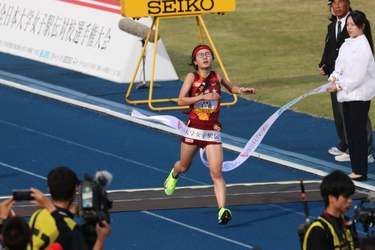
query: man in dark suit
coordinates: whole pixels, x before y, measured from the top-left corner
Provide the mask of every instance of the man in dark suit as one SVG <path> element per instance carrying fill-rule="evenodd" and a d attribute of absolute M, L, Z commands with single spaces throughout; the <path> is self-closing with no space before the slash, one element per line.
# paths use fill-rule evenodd
<path fill-rule="evenodd" d="M 334 69 L 336 60 L 341 46 L 349 36 L 349 35 L 346 29 L 346 17 L 352 9 L 350 7 L 350 0 L 330 0 L 328 4 L 330 6 L 332 13 L 331 22 L 328 26 L 328 32 L 326 36 L 325 46 L 321 61 L 319 64 L 319 68 L 320 74 L 330 76 Z M 344 123 L 342 104 L 337 101 L 336 91 L 335 93 L 330 93 L 333 113 L 336 131 L 340 141 L 336 146 L 329 149 L 328 152 L 335 156 L 335 160 L 341 162 L 346 161 L 350 161 Z M 373 164 L 374 160 L 372 154 L 372 127 L 370 119 L 368 118 L 367 126 L 368 136 L 368 162 Z"/>

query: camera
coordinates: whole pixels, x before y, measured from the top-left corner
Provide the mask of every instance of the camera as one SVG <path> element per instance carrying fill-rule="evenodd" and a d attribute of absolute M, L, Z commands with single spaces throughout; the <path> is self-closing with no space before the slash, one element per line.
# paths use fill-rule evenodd
<path fill-rule="evenodd" d="M 374 208 L 375 197 L 371 197 L 370 194 L 367 199 L 362 199 L 359 204 L 359 205 L 354 207 L 354 214 L 353 218 L 355 222 L 359 222 L 363 224 L 364 232 L 368 233 L 369 227 L 371 227 L 375 225 L 375 206 Z M 372 205 L 368 205 L 371 204 L 372 202 Z"/>
<path fill-rule="evenodd" d="M 95 176 L 91 176 L 88 174 L 84 174 L 84 181 L 82 181 L 78 189 L 78 216 L 83 219 L 81 226 L 85 239 L 91 250 L 96 240 L 96 224 L 102 225 L 102 221 L 105 220 L 109 225 L 111 221 L 109 211 L 112 207 L 112 201 L 108 200 L 107 194 L 104 188 L 109 185 L 112 179 L 112 175 L 106 171 L 97 172 Z"/>
<path fill-rule="evenodd" d="M 14 201 L 23 201 L 34 200 L 34 199 L 31 195 L 31 190 L 29 189 L 22 189 L 18 190 L 13 190 L 12 192 Z"/>
<path fill-rule="evenodd" d="M 83 180 L 79 186 L 78 195 L 78 201 L 79 205 L 78 216 L 82 217 L 84 221 L 89 222 L 100 222 L 105 219 L 110 224 L 110 218 L 109 211 L 112 207 L 112 201 L 108 200 L 107 194 L 103 187 L 108 186 L 112 178 L 112 176 L 109 172 L 105 171 L 101 171 L 96 173 L 95 177 L 85 174 L 84 182 Z"/>

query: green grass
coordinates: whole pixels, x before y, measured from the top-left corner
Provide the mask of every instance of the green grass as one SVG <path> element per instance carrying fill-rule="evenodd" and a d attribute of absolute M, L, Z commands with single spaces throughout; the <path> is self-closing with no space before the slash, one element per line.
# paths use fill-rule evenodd
<path fill-rule="evenodd" d="M 256 87 L 257 95 L 244 97 L 260 102 L 280 107 L 297 97 L 327 82 L 327 77 L 319 75 L 317 66 L 320 61 L 324 46 L 324 42 L 330 15 L 326 0 L 303 1 L 299 0 L 275 0 L 271 1 L 257 0 L 236 0 L 236 12 L 229 12 L 224 15 L 210 14 L 202 15 L 204 21 L 230 80 L 234 85 Z M 160 19 L 160 35 L 178 75 L 181 80 L 193 69 L 189 64 L 191 51 L 199 42 L 196 20 L 192 17 Z M 319 117 L 332 118 L 332 114 L 329 93 L 323 93 L 318 95 L 309 96 L 292 107 L 293 110 L 310 114 Z M 372 25 L 373 36 L 375 32 L 375 5 L 373 0 L 351 0 L 352 8 L 364 11 Z M 370 110 L 371 119 L 375 125 L 375 110 Z M 208 39 L 204 33 L 204 43 L 209 44 Z M 213 68 L 220 68 L 217 59 Z"/>

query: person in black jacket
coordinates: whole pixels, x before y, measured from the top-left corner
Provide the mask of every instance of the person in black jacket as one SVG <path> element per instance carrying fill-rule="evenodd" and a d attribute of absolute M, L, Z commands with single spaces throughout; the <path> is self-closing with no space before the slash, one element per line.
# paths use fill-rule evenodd
<path fill-rule="evenodd" d="M 328 26 L 328 31 L 326 37 L 324 50 L 319 67 L 319 74 L 329 76 L 333 71 L 335 66 L 335 62 L 339 52 L 340 47 L 344 43 L 346 38 L 350 38 L 346 28 L 346 19 L 348 15 L 352 10 L 350 6 L 350 0 L 330 0 L 329 3 L 332 13 L 330 20 L 331 22 Z M 337 134 L 339 138 L 339 142 L 336 146 L 329 149 L 328 152 L 335 156 L 335 160 L 341 162 L 346 161 L 350 161 L 347 138 L 346 136 L 344 123 L 342 103 L 337 102 L 337 93 L 330 93 L 335 126 Z M 374 160 L 372 153 L 372 125 L 369 117 L 368 116 L 367 125 L 368 153 L 368 162 L 373 164 Z"/>

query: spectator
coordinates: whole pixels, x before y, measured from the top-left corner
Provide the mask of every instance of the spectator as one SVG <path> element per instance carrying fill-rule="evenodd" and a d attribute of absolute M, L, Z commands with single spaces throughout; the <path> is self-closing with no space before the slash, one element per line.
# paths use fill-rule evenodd
<path fill-rule="evenodd" d="M 373 44 L 370 24 L 363 12 L 356 10 L 348 15 L 346 22 L 348 31 L 350 36 L 341 47 L 338 57 L 335 64 L 335 68 L 328 80 L 333 84 L 327 90 L 332 93 L 337 93 L 337 99 L 339 103 L 342 103 L 345 128 L 348 141 L 352 171 L 349 177 L 356 181 L 367 180 L 368 164 L 367 132 L 368 114 L 371 104 L 371 100 L 375 95 L 375 63 L 373 53 Z"/>
<path fill-rule="evenodd" d="M 343 44 L 346 38 L 350 37 L 345 27 L 346 25 L 346 19 L 350 12 L 352 11 L 349 0 L 330 0 L 329 4 L 332 15 L 330 19 L 331 22 L 328 26 L 328 31 L 326 37 L 324 50 L 321 61 L 319 64 L 319 70 L 322 75 L 330 76 L 334 70 L 335 62 L 342 44 Z M 328 152 L 335 156 L 335 160 L 341 162 L 350 161 L 347 138 L 345 129 L 344 118 L 342 103 L 338 102 L 336 92 L 331 92 L 331 101 L 336 131 L 339 138 L 339 142 L 336 146 L 329 149 Z M 374 159 L 372 153 L 372 125 L 369 117 L 367 117 L 367 145 L 368 163 L 373 163 Z"/>

